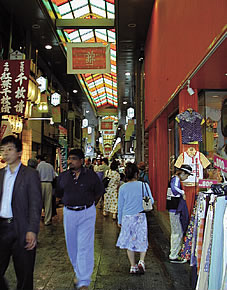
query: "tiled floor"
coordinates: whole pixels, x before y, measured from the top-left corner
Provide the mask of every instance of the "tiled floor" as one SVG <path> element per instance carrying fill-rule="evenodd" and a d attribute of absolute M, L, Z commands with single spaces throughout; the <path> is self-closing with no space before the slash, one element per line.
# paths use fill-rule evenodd
<path fill-rule="evenodd" d="M 95 242 L 95 266 L 92 278 L 92 282 L 89 289 L 122 290 L 144 290 L 170 290 L 177 289 L 191 290 L 190 285 L 190 268 L 188 264 L 170 264 L 167 257 L 169 249 L 168 240 L 162 231 L 153 213 L 148 215 L 149 233 L 149 248 L 146 259 L 146 271 L 145 275 L 139 276 L 129 276 L 129 263 L 126 255 L 126 251 L 119 249 L 115 246 L 119 232 L 116 222 L 112 220 L 111 216 L 107 217 L 102 217 L 101 210 L 97 209 L 96 235 Z M 41 224 L 34 277 L 34 289 L 53 290 L 73 289 L 73 282 L 74 276 L 72 268 L 67 255 L 65 244 L 62 222 L 62 208 L 57 209 L 58 215 L 54 217 L 52 226 L 45 227 Z M 15 288 L 16 283 L 15 274 L 11 263 L 6 274 L 11 289 Z"/>

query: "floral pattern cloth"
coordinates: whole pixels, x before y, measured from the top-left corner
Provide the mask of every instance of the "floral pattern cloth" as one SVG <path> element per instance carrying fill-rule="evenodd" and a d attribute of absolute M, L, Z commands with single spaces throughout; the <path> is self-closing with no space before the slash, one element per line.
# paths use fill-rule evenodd
<path fill-rule="evenodd" d="M 122 249 L 127 249 L 131 251 L 142 252 L 146 252 L 148 247 L 147 227 L 147 223 L 146 214 L 144 213 L 137 213 L 139 214 L 131 215 L 127 215 L 123 216 L 122 221 L 122 225 L 121 230 L 116 246 L 121 248 Z"/>
<path fill-rule="evenodd" d="M 103 210 L 106 212 L 109 212 L 113 214 L 116 214 L 118 210 L 118 189 L 120 182 L 120 175 L 117 171 L 111 170 L 107 170 L 104 177 L 107 177 L 107 175 L 110 179 L 109 183 L 104 196 L 104 206 Z"/>
<path fill-rule="evenodd" d="M 195 200 L 195 204 L 193 208 L 190 220 L 186 234 L 184 238 L 182 247 L 181 251 L 180 256 L 184 259 L 190 260 L 191 258 L 191 251 L 192 243 L 193 231 L 194 227 L 195 219 L 197 204 L 197 200 Z"/>

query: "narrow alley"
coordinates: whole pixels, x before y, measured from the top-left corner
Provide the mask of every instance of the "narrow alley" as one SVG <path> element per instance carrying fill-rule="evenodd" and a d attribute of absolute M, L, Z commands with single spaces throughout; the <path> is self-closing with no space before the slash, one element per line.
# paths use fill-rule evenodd
<path fill-rule="evenodd" d="M 113 221 L 111 217 L 103 217 L 100 209 L 97 209 L 96 231 L 95 244 L 95 266 L 92 278 L 92 282 L 89 289 L 122 290 L 151 290 L 155 289 L 164 290 L 190 290 L 190 268 L 189 264 L 171 264 L 168 259 L 169 243 L 167 238 L 161 229 L 154 213 L 148 214 L 149 234 L 149 248 L 146 259 L 146 271 L 145 275 L 130 276 L 129 271 L 129 263 L 126 255 L 126 251 L 120 249 L 115 246 L 119 232 L 116 221 Z M 74 274 L 66 251 L 62 221 L 62 208 L 57 209 L 58 214 L 54 217 L 52 226 L 44 226 L 42 221 L 38 242 L 37 254 L 34 277 L 34 288 L 38 290 L 61 290 L 74 288 Z M 6 273 L 6 277 L 10 285 L 10 289 L 14 288 L 16 284 L 16 277 L 11 263 Z"/>

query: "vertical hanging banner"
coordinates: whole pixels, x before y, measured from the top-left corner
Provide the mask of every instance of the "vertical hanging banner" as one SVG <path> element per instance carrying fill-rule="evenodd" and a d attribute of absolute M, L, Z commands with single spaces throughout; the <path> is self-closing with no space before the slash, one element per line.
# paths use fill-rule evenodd
<path fill-rule="evenodd" d="M 67 129 L 59 125 L 59 136 L 60 134 L 59 141 L 60 146 L 61 144 L 60 153 L 60 172 L 67 170 L 67 152 L 68 148 L 67 137 Z"/>
<path fill-rule="evenodd" d="M 0 113 L 4 114 L 17 115 L 24 116 L 27 98 L 28 88 L 30 69 L 30 60 L 0 60 Z"/>
<path fill-rule="evenodd" d="M 98 73 L 111 73 L 110 52 L 110 44 L 106 45 L 102 43 L 67 43 L 67 74 L 82 74 L 89 73 L 93 74 Z"/>

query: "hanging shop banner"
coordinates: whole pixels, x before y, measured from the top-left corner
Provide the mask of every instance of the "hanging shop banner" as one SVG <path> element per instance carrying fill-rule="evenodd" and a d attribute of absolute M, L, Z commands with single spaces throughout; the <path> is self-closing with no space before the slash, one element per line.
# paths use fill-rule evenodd
<path fill-rule="evenodd" d="M 104 122 L 102 121 L 100 125 L 100 130 L 113 130 L 113 122 L 112 121 L 110 122 Z"/>
<path fill-rule="evenodd" d="M 131 137 L 135 129 L 134 123 L 134 119 L 130 119 L 132 120 L 128 120 L 128 123 L 125 135 L 125 141 L 130 141 L 130 137 Z"/>
<path fill-rule="evenodd" d="M 0 60 L 0 112 L 3 114 L 17 115 L 24 116 L 25 109 L 26 105 L 28 88 L 30 69 L 30 60 Z"/>
<path fill-rule="evenodd" d="M 106 45 L 102 43 L 67 43 L 67 74 L 82 74 L 89 73 L 93 74 L 98 73 L 111 73 L 110 52 L 110 44 Z"/>
<path fill-rule="evenodd" d="M 53 107 L 51 108 L 53 121 L 55 123 L 61 123 L 61 115 L 60 106 L 56 106 L 58 107 Z"/>
<path fill-rule="evenodd" d="M 67 152 L 68 148 L 67 137 L 67 129 L 59 125 L 59 135 L 60 135 L 59 139 L 59 143 L 61 146 L 61 148 L 59 150 L 60 168 L 60 172 L 67 170 L 68 165 L 67 162 Z"/>
<path fill-rule="evenodd" d="M 214 167 L 215 167 L 223 171 L 223 172 L 227 172 L 227 159 L 224 158 L 216 154 L 215 153 L 213 158 L 214 160 Z"/>

